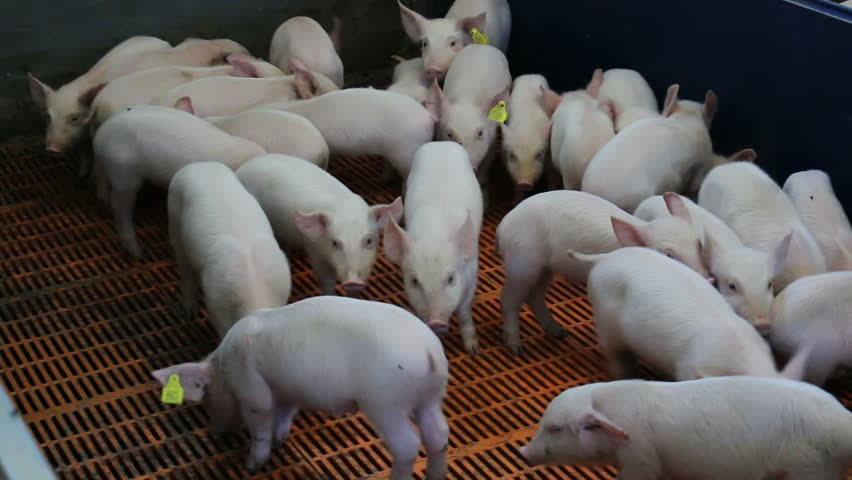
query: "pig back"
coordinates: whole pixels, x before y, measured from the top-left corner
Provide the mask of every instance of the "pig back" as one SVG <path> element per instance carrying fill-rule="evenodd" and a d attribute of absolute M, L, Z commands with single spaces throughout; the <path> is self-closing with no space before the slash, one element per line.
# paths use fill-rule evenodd
<path fill-rule="evenodd" d="M 488 45 L 472 44 L 463 48 L 454 59 L 447 73 L 444 85 L 444 90 L 451 103 L 471 103 L 478 106 L 485 106 L 497 94 L 504 89 L 511 86 L 512 80 L 505 55 L 499 50 Z"/>

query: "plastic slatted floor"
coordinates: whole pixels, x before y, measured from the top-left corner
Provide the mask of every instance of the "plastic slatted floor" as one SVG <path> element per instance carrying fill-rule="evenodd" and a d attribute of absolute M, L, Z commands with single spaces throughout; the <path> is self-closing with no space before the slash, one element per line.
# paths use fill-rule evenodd
<path fill-rule="evenodd" d="M 178 297 L 178 281 L 167 236 L 164 192 L 150 189 L 143 192 L 136 218 L 141 243 L 146 249 L 146 260 L 137 263 L 122 250 L 109 217 L 97 203 L 91 186 L 76 181 L 76 161 L 43 157 L 36 138 L 0 146 L 0 346 L 0 377 L 61 480 L 127 479 L 250 479 L 242 464 L 249 444 L 246 432 L 215 439 L 208 434 L 206 413 L 200 406 L 169 406 L 159 402 L 159 389 L 148 372 L 175 363 L 200 359 L 215 347 L 218 340 L 203 315 L 189 322 L 182 314 Z M 486 220 L 481 237 L 480 283 L 474 313 L 483 350 L 477 358 L 464 353 L 456 324 L 444 341 L 451 364 L 451 379 L 445 407 L 451 430 L 449 456 L 450 479 L 614 479 L 613 468 L 528 468 L 516 451 L 534 432 L 537 421 L 550 399 L 567 387 L 606 379 L 603 361 L 595 341 L 590 308 L 582 288 L 556 281 L 548 297 L 555 316 L 572 334 L 560 341 L 545 336 L 526 311 L 521 332 L 527 352 L 522 358 L 511 358 L 503 347 L 499 309 L 502 269 L 494 248 L 494 229 L 509 205 L 497 204 Z M 336 419 L 302 411 L 287 444 L 274 450 L 269 466 L 254 478 L 313 479 L 387 479 L 391 458 L 362 414 Z M 377 184 L 381 165 L 376 159 L 340 159 L 332 161 L 332 172 L 371 202 L 391 202 L 399 187 Z M 380 257 L 366 297 L 407 306 L 397 268 Z M 316 293 L 316 283 L 304 257 L 290 258 L 293 269 L 293 301 Z M 416 478 L 422 480 L 425 461 L 422 456 L 415 467 Z M 852 396 L 845 394 L 841 398 L 850 405 Z"/>

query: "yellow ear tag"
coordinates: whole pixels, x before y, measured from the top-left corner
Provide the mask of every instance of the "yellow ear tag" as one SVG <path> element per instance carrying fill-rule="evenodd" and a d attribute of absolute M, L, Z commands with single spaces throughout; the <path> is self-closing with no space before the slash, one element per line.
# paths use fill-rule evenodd
<path fill-rule="evenodd" d="M 478 44 L 489 45 L 489 40 L 487 35 L 479 30 L 477 27 L 473 27 L 471 31 L 471 36 L 474 43 Z"/>
<path fill-rule="evenodd" d="M 180 383 L 178 374 L 172 374 L 169 378 L 167 385 L 163 388 L 161 400 L 165 403 L 179 405 L 183 403 L 184 391 Z"/>
<path fill-rule="evenodd" d="M 490 111 L 488 117 L 491 120 L 501 123 L 505 123 L 508 117 L 508 114 L 506 110 L 506 105 L 505 101 L 500 100 Z"/>

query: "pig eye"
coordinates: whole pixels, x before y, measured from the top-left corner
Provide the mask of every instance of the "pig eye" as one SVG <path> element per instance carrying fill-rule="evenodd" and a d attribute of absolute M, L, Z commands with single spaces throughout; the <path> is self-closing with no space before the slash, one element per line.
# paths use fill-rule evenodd
<path fill-rule="evenodd" d="M 72 123 L 75 123 L 79 121 L 80 119 L 80 115 L 78 114 L 73 114 L 68 117 L 68 121 Z"/>
<path fill-rule="evenodd" d="M 410 281 L 413 286 L 415 287 L 419 287 L 420 284 L 418 279 L 416 278 L 418 277 L 411 277 Z"/>
<path fill-rule="evenodd" d="M 424 49 L 428 46 L 428 41 L 426 39 L 422 39 L 424 40 L 421 40 L 421 48 Z"/>
<path fill-rule="evenodd" d="M 813 200 L 814 200 L 814 199 L 813 195 L 810 195 L 810 199 Z"/>
<path fill-rule="evenodd" d="M 452 285 L 456 282 L 455 281 L 456 278 L 454 273 L 450 273 L 446 281 L 447 285 Z"/>
<path fill-rule="evenodd" d="M 365 241 L 365 245 L 368 247 L 373 247 L 374 243 L 374 241 L 372 237 L 368 237 Z"/>
<path fill-rule="evenodd" d="M 544 153 L 540 151 L 536 153 L 535 158 L 538 159 L 542 158 L 543 154 Z"/>
<path fill-rule="evenodd" d="M 451 48 L 452 47 L 456 47 L 456 46 L 458 42 L 456 40 L 452 40 L 450 43 Z"/>
<path fill-rule="evenodd" d="M 772 282 L 769 282 L 768 285 L 768 289 L 771 290 L 772 290 L 773 286 Z"/>
<path fill-rule="evenodd" d="M 332 247 L 336 249 L 340 249 L 341 247 L 341 243 L 337 240 L 333 240 L 332 243 Z"/>
<path fill-rule="evenodd" d="M 477 138 L 481 140 L 484 136 L 484 131 L 483 129 L 479 129 L 477 132 Z"/>
<path fill-rule="evenodd" d="M 556 425 L 552 425 L 547 427 L 547 432 L 551 434 L 557 434 L 559 433 L 564 429 L 560 426 Z"/>
<path fill-rule="evenodd" d="M 513 153 L 511 153 L 509 159 L 510 163 L 517 163 L 517 156 Z"/>
<path fill-rule="evenodd" d="M 729 283 L 728 287 L 731 291 L 736 292 L 737 290 L 736 285 L 733 283 Z"/>
<path fill-rule="evenodd" d="M 583 430 L 588 431 L 595 431 L 602 430 L 602 426 L 599 424 L 594 423 L 596 424 L 591 424 L 583 426 Z"/>
<path fill-rule="evenodd" d="M 675 259 L 673 252 L 669 250 L 664 250 L 662 253 L 667 257 L 673 259 Z"/>

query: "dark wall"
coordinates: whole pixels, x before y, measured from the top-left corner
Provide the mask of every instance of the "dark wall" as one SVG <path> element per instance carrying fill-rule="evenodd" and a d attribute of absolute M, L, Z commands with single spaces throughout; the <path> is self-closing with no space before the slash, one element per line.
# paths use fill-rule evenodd
<path fill-rule="evenodd" d="M 0 123 L 0 137 L 43 129 L 42 121 L 30 102 L 26 73 L 30 71 L 50 85 L 56 87 L 87 71 L 106 51 L 125 38 L 136 35 L 157 36 L 175 44 L 187 37 L 212 38 L 230 38 L 243 44 L 256 56 L 266 57 L 273 32 L 287 18 L 298 15 L 312 16 L 329 30 L 332 16 L 340 15 L 344 23 L 342 56 L 347 72 L 347 83 L 364 83 L 367 72 L 392 66 L 389 55 L 415 52 L 402 31 L 396 0 L 216 0 L 195 1 L 181 0 L 0 0 L 0 18 L 4 19 L 0 33 Z M 450 4 L 451 0 L 405 0 L 407 5 L 430 16 L 443 16 Z"/>
<path fill-rule="evenodd" d="M 542 0 L 510 0 L 513 16 L 513 29 L 509 57 L 513 75 L 543 73 L 555 90 L 577 89 L 586 84 L 595 68 L 633 68 L 645 75 L 661 103 L 669 84 L 680 83 L 681 98 L 702 100 L 707 89 L 714 89 L 721 101 L 711 132 L 717 152 L 727 154 L 750 146 L 758 151 L 758 164 L 782 184 L 790 173 L 806 169 L 823 169 L 831 175 L 836 193 L 848 212 L 852 212 L 852 62 L 852 11 L 825 1 L 745 0 L 656 0 L 649 2 L 627 0 L 568 1 Z"/>

